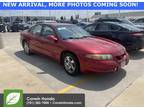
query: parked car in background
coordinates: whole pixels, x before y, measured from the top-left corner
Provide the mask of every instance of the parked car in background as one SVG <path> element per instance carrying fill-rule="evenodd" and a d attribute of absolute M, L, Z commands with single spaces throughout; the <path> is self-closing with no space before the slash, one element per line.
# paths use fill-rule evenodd
<path fill-rule="evenodd" d="M 88 25 L 92 23 L 89 22 L 78 22 L 76 25 L 82 28 L 83 28 Z"/>
<path fill-rule="evenodd" d="M 25 30 L 29 28 L 29 25 L 28 24 L 24 22 L 15 21 L 13 22 L 12 23 L 10 27 L 10 31 L 15 32 L 17 32 L 21 30 Z"/>
<path fill-rule="evenodd" d="M 59 23 L 67 23 L 71 24 L 71 21 L 69 20 L 55 20 Z"/>
<path fill-rule="evenodd" d="M 28 21 L 27 24 L 29 28 L 30 28 L 37 23 L 35 22 L 37 21 Z"/>
<path fill-rule="evenodd" d="M 0 32 L 6 32 L 5 24 L 4 23 L 0 23 Z"/>
<path fill-rule="evenodd" d="M 128 18 L 128 20 L 132 22 L 133 23 L 134 23 L 136 19 L 134 18 Z"/>
<path fill-rule="evenodd" d="M 144 29 L 144 25 L 138 24 L 139 23 L 134 23 L 128 20 L 129 19 L 121 18 L 101 18 L 94 21 L 97 22 L 113 22 L 124 23 L 129 24 L 133 26 L 137 27 L 141 29 Z"/>
<path fill-rule="evenodd" d="M 6 31 L 9 32 L 10 32 L 11 27 L 11 23 L 10 22 L 6 22 L 5 24 L 6 28 Z"/>
<path fill-rule="evenodd" d="M 144 27 L 144 18 L 140 18 L 138 19 L 137 19 L 133 22 L 136 24 L 143 25 Z"/>
<path fill-rule="evenodd" d="M 20 24 L 21 27 L 20 30 L 25 30 L 30 28 L 31 26 L 31 25 L 25 22 L 23 22 L 21 23 Z"/>
<path fill-rule="evenodd" d="M 10 31 L 14 32 L 18 32 L 20 29 L 21 28 L 20 25 L 21 22 L 16 21 L 12 22 L 12 23 L 10 27 Z"/>
<path fill-rule="evenodd" d="M 58 23 L 56 21 L 52 20 L 40 20 L 42 21 L 37 21 L 36 24 L 47 23 Z"/>
<path fill-rule="evenodd" d="M 78 22 L 78 20 L 74 19 L 69 22 L 72 24 L 77 24 Z"/>
<path fill-rule="evenodd" d="M 75 25 L 69 24 L 57 23 L 51 24 L 53 23 L 49 24 L 38 24 L 34 26 L 28 30 L 22 32 L 21 35 L 21 43 L 23 47 L 26 54 L 30 54 L 34 52 L 38 52 L 42 54 L 44 54 L 56 60 L 60 63 L 63 64 L 64 68 L 68 74 L 72 75 L 76 75 L 80 73 L 81 72 L 114 72 L 118 70 L 120 68 L 128 64 L 129 58 L 127 53 L 124 47 L 121 45 L 112 41 L 103 38 L 95 37 L 94 37 L 87 32 L 81 28 Z"/>
<path fill-rule="evenodd" d="M 123 45 L 128 51 L 131 50 L 138 50 L 143 48 L 144 46 L 144 32 L 143 30 L 131 25 L 126 23 L 110 22 L 96 22 L 98 23 L 94 23 L 89 25 L 84 28 L 87 31 L 91 34 L 95 36 L 97 36 L 109 39 L 119 43 Z"/>
<path fill-rule="evenodd" d="M 41 22 L 46 23 L 57 23 L 57 21 L 51 20 L 44 20 Z"/>

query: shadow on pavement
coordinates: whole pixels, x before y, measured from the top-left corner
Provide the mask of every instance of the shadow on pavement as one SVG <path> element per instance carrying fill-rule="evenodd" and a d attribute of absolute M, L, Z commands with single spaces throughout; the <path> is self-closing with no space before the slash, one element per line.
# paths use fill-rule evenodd
<path fill-rule="evenodd" d="M 143 59 L 144 57 L 144 51 L 139 51 L 141 50 L 137 51 L 133 51 L 129 53 L 131 61 L 132 60 L 136 60 Z"/>
<path fill-rule="evenodd" d="M 84 90 L 100 91 L 108 89 L 114 86 L 120 82 L 126 75 L 126 71 L 122 69 L 121 69 L 117 72 L 113 73 L 99 74 L 84 74 L 74 77 L 72 77 L 66 74 L 65 71 L 61 65 L 54 61 L 49 58 L 48 58 L 44 56 L 35 55 L 29 56 L 23 53 L 25 52 L 21 51 L 20 51 L 15 53 L 16 56 L 21 59 L 28 63 L 29 63 L 35 66 L 41 70 L 42 70 L 41 72 L 37 72 L 37 74 L 48 74 L 60 81 L 62 81 L 64 83 L 71 85 L 75 84 L 75 86 L 79 88 L 86 89 Z M 84 83 L 78 84 L 76 84 L 79 81 L 84 81 Z"/>

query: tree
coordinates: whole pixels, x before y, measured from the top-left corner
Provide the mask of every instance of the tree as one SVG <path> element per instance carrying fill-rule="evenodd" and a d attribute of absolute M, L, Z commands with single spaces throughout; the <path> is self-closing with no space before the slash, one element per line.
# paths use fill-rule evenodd
<path fill-rule="evenodd" d="M 73 21 L 74 20 L 73 16 L 71 16 L 70 21 Z"/>
<path fill-rule="evenodd" d="M 63 15 L 62 17 L 61 15 L 60 20 L 63 21 L 64 19 Z"/>
<path fill-rule="evenodd" d="M 66 17 L 64 17 L 65 22 L 66 21 Z"/>
<path fill-rule="evenodd" d="M 0 17 L 0 23 L 2 23 L 2 17 Z"/>
<path fill-rule="evenodd" d="M 75 19 L 79 19 L 79 14 L 77 14 L 76 16 L 75 14 Z"/>

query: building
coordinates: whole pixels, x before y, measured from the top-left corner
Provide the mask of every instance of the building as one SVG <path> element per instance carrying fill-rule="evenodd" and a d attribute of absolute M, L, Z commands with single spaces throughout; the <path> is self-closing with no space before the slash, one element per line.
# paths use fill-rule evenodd
<path fill-rule="evenodd" d="M 28 21 L 35 21 L 40 20 L 38 21 L 43 20 L 53 20 L 57 19 L 53 16 L 48 17 L 50 16 L 0 16 L 3 22 L 12 22 L 16 20 L 17 19 L 21 21 L 27 22 Z"/>
<path fill-rule="evenodd" d="M 118 13 L 114 13 L 100 14 L 96 14 L 91 17 L 91 20 L 93 20 L 97 19 L 101 17 L 119 17 L 124 18 L 133 19 L 144 18 L 144 11 L 140 11 L 130 12 L 125 12 L 121 13 L 120 10 Z"/>

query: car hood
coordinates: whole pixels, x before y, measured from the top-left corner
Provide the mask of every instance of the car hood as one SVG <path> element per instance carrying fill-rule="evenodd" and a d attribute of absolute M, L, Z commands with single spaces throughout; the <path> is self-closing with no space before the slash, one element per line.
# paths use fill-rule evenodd
<path fill-rule="evenodd" d="M 74 46 L 72 47 L 79 50 L 86 51 L 88 53 L 98 53 L 113 54 L 123 54 L 125 49 L 124 48 L 124 47 L 117 43 L 110 40 L 105 39 L 107 40 L 100 38 L 102 39 L 98 38 L 94 38 L 88 37 L 89 38 L 77 39 L 73 39 L 67 40 L 67 43 L 72 44 L 69 46 Z"/>
<path fill-rule="evenodd" d="M 135 24 L 135 26 L 139 28 L 144 29 L 144 25 Z"/>

